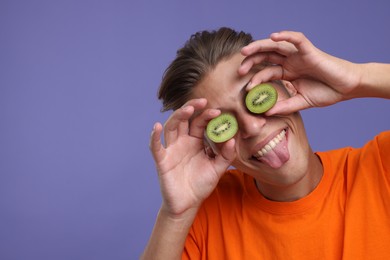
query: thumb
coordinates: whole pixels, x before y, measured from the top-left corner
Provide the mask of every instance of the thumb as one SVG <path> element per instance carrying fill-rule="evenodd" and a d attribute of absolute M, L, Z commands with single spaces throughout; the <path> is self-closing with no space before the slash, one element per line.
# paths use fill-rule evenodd
<path fill-rule="evenodd" d="M 294 96 L 287 99 L 278 101 L 270 110 L 266 112 L 266 116 L 270 116 L 278 114 L 282 115 L 286 115 L 306 109 L 311 107 L 311 106 L 302 95 L 298 94 Z"/>
<path fill-rule="evenodd" d="M 235 140 L 236 139 L 232 138 L 224 144 L 221 150 L 221 153 L 216 156 L 215 159 L 214 163 L 215 167 L 217 173 L 221 174 L 226 171 L 226 170 L 231 164 L 235 158 L 236 155 L 235 150 Z"/>

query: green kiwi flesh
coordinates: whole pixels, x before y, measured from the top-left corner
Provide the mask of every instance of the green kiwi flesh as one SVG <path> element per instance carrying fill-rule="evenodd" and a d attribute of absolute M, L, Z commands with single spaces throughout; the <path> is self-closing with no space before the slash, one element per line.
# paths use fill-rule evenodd
<path fill-rule="evenodd" d="M 236 119 L 232 114 L 228 113 L 222 113 L 222 114 L 215 118 L 209 121 L 209 122 L 206 128 L 206 134 L 209 139 L 215 143 L 220 143 L 225 142 L 230 139 L 237 133 L 238 129 L 238 124 Z"/>
<path fill-rule="evenodd" d="M 245 102 L 248 109 L 250 112 L 258 114 L 263 113 L 267 111 L 274 106 L 277 100 L 278 96 L 278 94 L 276 90 L 273 86 L 269 84 L 264 83 L 259 85 L 258 85 L 251 89 L 246 96 Z"/>

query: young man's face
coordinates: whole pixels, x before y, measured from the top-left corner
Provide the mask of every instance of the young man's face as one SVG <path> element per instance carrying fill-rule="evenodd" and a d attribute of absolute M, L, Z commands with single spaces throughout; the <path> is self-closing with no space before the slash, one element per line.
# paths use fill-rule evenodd
<path fill-rule="evenodd" d="M 244 57 L 237 53 L 233 57 L 218 64 L 216 68 L 210 72 L 194 90 L 194 98 L 203 97 L 207 99 L 208 103 L 207 107 L 219 109 L 223 112 L 229 112 L 235 115 L 238 123 L 239 129 L 238 133 L 234 137 L 236 141 L 236 152 L 237 156 L 233 164 L 237 168 L 246 173 L 256 178 L 256 180 L 267 185 L 275 185 L 280 186 L 290 185 L 300 181 L 308 171 L 310 149 L 305 132 L 302 120 L 298 112 L 287 116 L 272 116 L 268 117 L 263 115 L 253 114 L 247 110 L 244 100 L 247 92 L 245 87 L 255 72 L 254 71 L 243 77 L 239 76 L 237 72 L 240 65 Z M 286 99 L 289 95 L 286 88 L 276 83 L 271 83 L 277 90 L 279 95 L 278 100 Z M 221 145 L 217 145 L 217 149 L 221 149 Z M 263 148 L 270 151 L 264 153 Z"/>

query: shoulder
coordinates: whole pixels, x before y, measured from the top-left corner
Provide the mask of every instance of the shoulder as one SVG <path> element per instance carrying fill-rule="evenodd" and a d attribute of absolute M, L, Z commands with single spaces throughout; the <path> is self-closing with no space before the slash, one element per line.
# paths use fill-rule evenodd
<path fill-rule="evenodd" d="M 351 180 L 357 177 L 361 178 L 365 176 L 372 178 L 375 176 L 383 180 L 390 179 L 389 175 L 390 169 L 390 130 L 377 135 L 360 148 L 347 147 L 335 150 L 332 150 L 324 152 L 317 152 L 317 154 L 320 158 L 324 167 L 325 174 L 333 175 L 337 178 L 347 178 Z"/>
<path fill-rule="evenodd" d="M 230 219 L 241 210 L 243 206 L 242 200 L 245 193 L 245 174 L 237 170 L 228 170 L 220 180 L 217 186 L 207 199 L 204 200 L 198 212 L 191 229 L 191 235 L 195 241 L 201 241 L 205 235 L 213 230 L 218 233 L 219 228 L 222 222 L 229 226 Z"/>
<path fill-rule="evenodd" d="M 367 159 L 367 157 L 380 157 L 384 158 L 390 156 L 390 131 L 386 131 L 377 135 L 371 140 L 370 140 L 362 147 L 358 148 L 350 147 L 346 147 L 338 149 L 315 153 L 322 159 L 323 163 L 331 163 L 333 164 L 342 163 L 348 160 L 361 160 L 362 158 Z"/>
<path fill-rule="evenodd" d="M 241 207 L 242 201 L 243 196 L 247 193 L 245 183 L 245 178 L 247 178 L 243 172 L 233 169 L 226 172 L 222 177 L 219 182 L 217 186 L 207 199 L 203 203 L 200 211 L 207 212 L 214 215 L 219 214 L 222 212 L 230 211 L 234 208 Z"/>
<path fill-rule="evenodd" d="M 371 141 L 375 147 L 377 149 L 380 151 L 381 155 L 386 156 L 390 159 L 390 131 L 385 131 L 387 132 L 383 132 L 378 135 Z"/>
<path fill-rule="evenodd" d="M 224 200 L 228 197 L 233 199 L 234 198 L 241 194 L 245 193 L 246 188 L 245 187 L 245 174 L 242 172 L 238 170 L 234 169 L 230 169 L 223 175 L 214 191 L 213 192 L 210 196 L 210 199 L 217 199 L 215 198 L 224 199 Z"/>
<path fill-rule="evenodd" d="M 380 170 L 389 173 L 390 171 L 390 131 L 386 131 L 381 133 L 376 136 L 364 146 L 361 150 L 360 161 L 364 166 L 376 171 Z"/>
<path fill-rule="evenodd" d="M 214 246 L 220 242 L 225 242 L 220 238 L 226 235 L 223 231 L 220 226 L 229 227 L 228 230 L 231 230 L 233 224 L 237 224 L 237 214 L 241 214 L 243 206 L 243 195 L 244 197 L 246 192 L 245 183 L 246 174 L 234 169 L 230 169 L 221 178 L 217 186 L 208 198 L 203 203 L 193 223 L 186 241 L 185 250 L 187 254 L 192 255 L 207 251 L 209 246 Z"/>

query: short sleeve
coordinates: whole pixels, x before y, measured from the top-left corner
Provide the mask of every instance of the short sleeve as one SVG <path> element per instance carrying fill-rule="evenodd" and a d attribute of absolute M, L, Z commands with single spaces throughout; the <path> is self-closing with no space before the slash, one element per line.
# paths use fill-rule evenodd
<path fill-rule="evenodd" d="M 384 132 L 377 136 L 375 140 L 377 144 L 378 149 L 380 154 L 381 159 L 383 168 L 384 169 L 386 173 L 390 174 L 390 131 L 386 131 L 388 132 Z"/>

